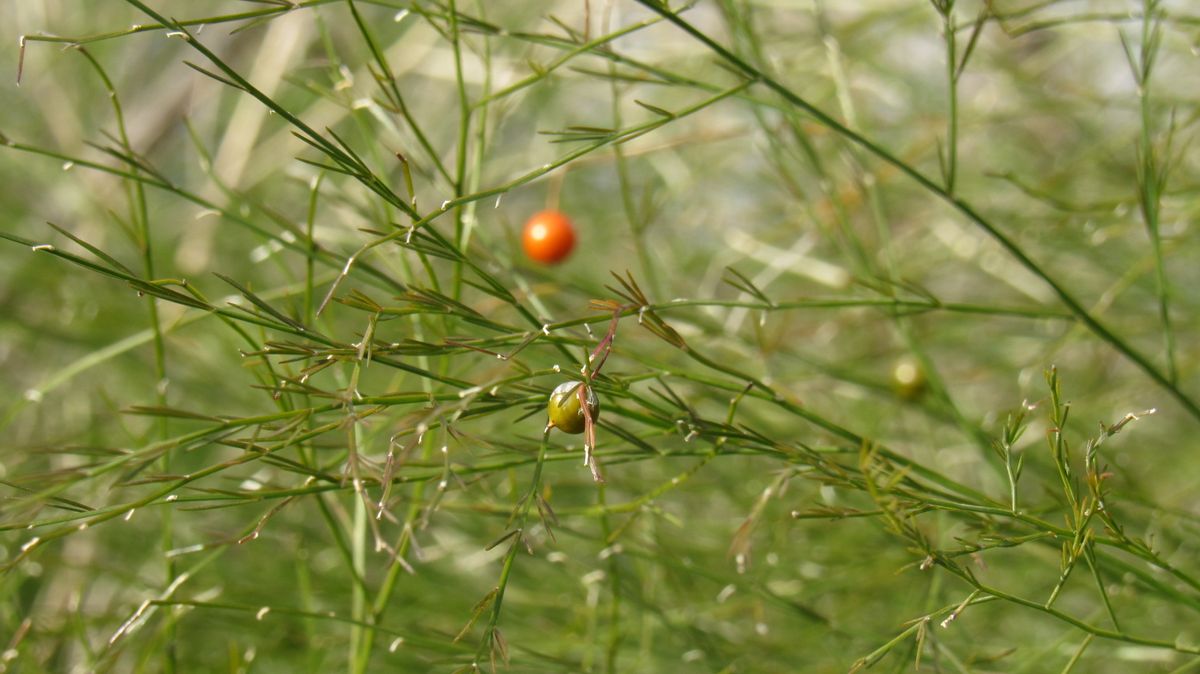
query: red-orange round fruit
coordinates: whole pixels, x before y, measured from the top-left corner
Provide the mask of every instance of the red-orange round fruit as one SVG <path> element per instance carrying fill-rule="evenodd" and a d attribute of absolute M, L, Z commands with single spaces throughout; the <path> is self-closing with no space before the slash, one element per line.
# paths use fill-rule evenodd
<path fill-rule="evenodd" d="M 545 264 L 554 264 L 565 260 L 571 253 L 575 245 L 575 232 L 571 221 L 561 212 L 554 210 L 546 210 L 533 215 L 525 224 L 522 237 L 523 250 L 530 259 Z"/>

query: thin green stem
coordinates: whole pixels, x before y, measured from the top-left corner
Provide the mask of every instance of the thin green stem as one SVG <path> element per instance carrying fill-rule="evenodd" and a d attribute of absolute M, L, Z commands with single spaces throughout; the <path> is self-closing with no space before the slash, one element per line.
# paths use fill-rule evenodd
<path fill-rule="evenodd" d="M 154 250 L 144 187 L 138 167 L 131 164 L 132 178 L 126 182 L 130 190 L 130 219 L 133 224 L 142 265 L 142 274 L 148 279 L 156 278 L 153 254 Z M 152 337 L 156 404 L 163 407 L 167 405 L 166 388 L 167 384 L 166 353 L 156 298 L 148 294 L 145 298 Z M 101 65 L 88 50 L 81 47 L 77 50 L 87 59 L 101 79 L 112 104 L 119 140 L 124 151 L 130 156 L 137 156 L 130 142 L 120 98 L 112 82 Z M 163 510 L 161 548 L 164 553 L 164 587 L 171 587 L 176 579 L 175 561 L 165 553 L 175 547 L 172 517 L 172 509 Z M 163 671 L 170 674 L 177 670 L 176 620 L 172 615 L 167 618 L 164 632 Z M 156 420 L 155 426 L 158 440 L 163 442 L 169 435 L 168 420 L 164 417 Z M 160 470 L 167 475 L 171 472 L 171 453 L 164 452 L 159 463 Z"/>
<path fill-rule="evenodd" d="M 541 498 L 543 468 L 545 463 L 551 428 L 547 427 L 543 433 L 529 488 L 518 505 L 514 514 L 511 541 L 503 561 L 501 573 L 494 591 L 489 619 L 476 654 L 476 663 L 486 655 L 493 663 L 496 655 L 504 655 L 508 650 L 498 628 L 503 606 L 503 602 L 518 550 L 528 544 L 525 537 L 529 511 L 536 501 Z"/>
<path fill-rule="evenodd" d="M 455 149 L 454 198 L 463 197 L 467 178 L 466 174 L 468 153 L 470 142 L 470 127 L 472 110 L 466 89 L 462 58 L 461 39 L 455 0 L 449 0 L 449 20 L 450 36 L 455 74 L 455 86 L 458 99 L 458 117 L 457 138 Z M 465 248 L 466 240 L 462 206 L 455 209 L 455 244 L 461 250 Z M 463 266 L 461 262 L 455 262 L 452 298 L 457 299 L 461 296 L 463 276 Z"/>
<path fill-rule="evenodd" d="M 1167 166 L 1171 149 L 1169 141 L 1165 147 L 1164 156 L 1160 157 L 1153 140 L 1153 108 L 1151 96 L 1152 75 L 1160 40 L 1160 33 L 1158 0 L 1144 0 L 1142 26 L 1139 56 L 1135 59 L 1130 55 L 1138 92 L 1140 117 L 1140 133 L 1138 174 L 1139 190 L 1138 194 L 1141 213 L 1150 240 L 1155 268 L 1155 279 L 1159 318 L 1163 335 L 1163 347 L 1166 364 L 1166 376 L 1173 384 L 1178 381 L 1174 332 L 1170 315 L 1170 289 L 1165 267 L 1160 229 L 1160 218 L 1162 195 L 1166 190 Z"/>
<path fill-rule="evenodd" d="M 1114 641 L 1170 650 L 1182 653 L 1200 654 L 1200 647 L 1177 641 L 1170 641 L 1098 627 L 1057 609 L 1046 606 L 1042 603 L 1003 591 L 985 584 L 953 565 L 941 565 L 982 593 L 1025 607 L 1054 618 L 1093 636 Z"/>
<path fill-rule="evenodd" d="M 955 195 L 958 155 L 958 85 L 959 75 L 956 39 L 956 28 L 953 11 L 954 3 L 946 0 L 943 4 L 943 35 L 946 45 L 946 68 L 948 92 L 947 97 L 947 141 L 945 167 L 945 193 L 950 196 Z"/>

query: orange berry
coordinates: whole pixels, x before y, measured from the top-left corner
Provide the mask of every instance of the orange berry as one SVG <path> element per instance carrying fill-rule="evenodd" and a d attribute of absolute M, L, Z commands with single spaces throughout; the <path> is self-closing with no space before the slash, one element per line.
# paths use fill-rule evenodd
<path fill-rule="evenodd" d="M 555 210 L 546 210 L 533 215 L 525 224 L 522 237 L 522 244 L 526 255 L 532 260 L 545 264 L 554 264 L 565 260 L 573 250 L 575 243 L 574 227 L 565 214 Z"/>

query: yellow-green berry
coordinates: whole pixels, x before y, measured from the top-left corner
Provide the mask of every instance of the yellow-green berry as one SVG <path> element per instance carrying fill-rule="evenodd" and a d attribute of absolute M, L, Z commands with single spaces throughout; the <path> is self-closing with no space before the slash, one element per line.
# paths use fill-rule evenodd
<path fill-rule="evenodd" d="M 569 381 L 561 384 L 551 393 L 548 403 L 547 409 L 550 425 L 568 434 L 579 434 L 585 431 L 585 416 L 579 398 L 578 388 L 585 385 L 581 382 Z M 589 413 L 594 423 L 597 419 L 599 412 L 599 403 L 597 397 L 590 387 L 585 387 L 585 394 Z"/>

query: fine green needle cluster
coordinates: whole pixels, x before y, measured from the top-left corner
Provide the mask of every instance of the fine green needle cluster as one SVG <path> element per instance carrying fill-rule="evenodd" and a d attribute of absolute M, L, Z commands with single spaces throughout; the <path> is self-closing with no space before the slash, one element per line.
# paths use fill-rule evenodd
<path fill-rule="evenodd" d="M 1199 161 L 1193 147 L 1200 121 L 1200 10 L 1171 0 L 541 0 L 526 2 L 479 0 L 29 0 L 0 7 L 0 225 L 0 672 L 1069 672 L 1200 672 L 1200 341 Z M 575 222 L 576 248 L 562 264 L 542 265 L 522 252 L 522 223 L 549 208 Z"/>

